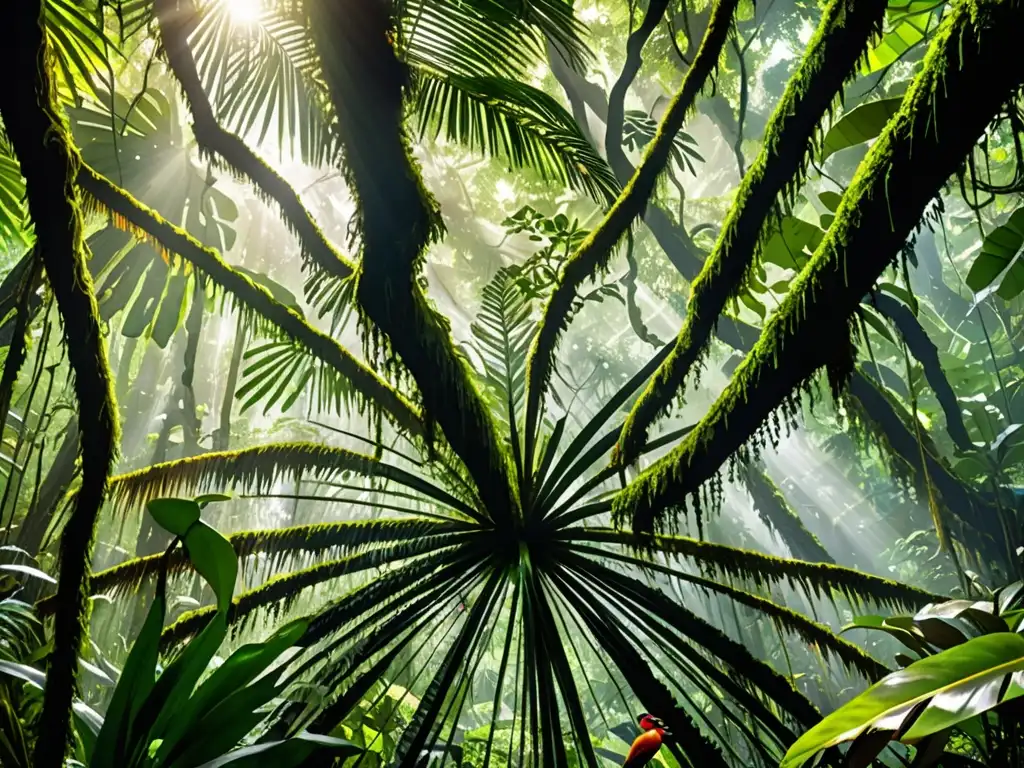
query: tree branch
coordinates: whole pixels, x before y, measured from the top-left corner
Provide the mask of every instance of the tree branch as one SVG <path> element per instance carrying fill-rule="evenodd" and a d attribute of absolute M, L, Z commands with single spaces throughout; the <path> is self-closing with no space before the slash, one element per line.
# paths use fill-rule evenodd
<path fill-rule="evenodd" d="M 654 191 L 657 180 L 669 162 L 675 137 L 695 103 L 697 97 L 716 66 L 727 39 L 739 0 L 717 0 L 710 23 L 694 62 L 666 113 L 655 137 L 648 146 L 641 164 L 603 220 L 565 264 L 559 281 L 547 302 L 539 329 L 531 345 L 528 361 L 527 407 L 525 425 L 526 439 L 525 462 L 532 467 L 533 449 L 542 396 L 550 382 L 558 341 L 568 322 L 578 290 L 585 280 L 593 278 L 598 271 L 606 268 L 614 248 L 626 231 L 642 213 Z"/>
<path fill-rule="evenodd" d="M 52 55 L 47 38 L 44 3 L 23 1 L 8 8 L 5 17 L 10 38 L 0 49 L 0 63 L 9 81 L 0 90 L 0 115 L 25 178 L 28 209 L 35 226 L 37 256 L 41 259 L 60 314 L 79 407 L 82 480 L 78 498 L 60 539 L 60 570 L 56 596 L 61 609 L 56 613 L 40 725 L 44 737 L 37 740 L 33 764 L 39 768 L 62 768 L 69 740 L 69 726 L 78 666 L 78 654 L 88 627 L 88 563 L 93 543 L 95 522 L 107 490 L 107 478 L 114 460 L 119 433 L 117 413 L 91 276 L 86 266 L 82 213 L 74 180 L 80 158 L 71 141 L 51 75 Z"/>
<path fill-rule="evenodd" d="M 217 120 L 202 83 L 188 40 L 188 35 L 198 22 L 201 13 L 192 0 L 154 0 L 154 14 L 157 20 L 161 43 L 171 71 L 181 88 L 192 117 L 194 135 L 202 154 L 221 157 L 233 172 L 248 179 L 263 198 L 276 202 L 286 223 L 299 239 L 303 254 L 332 276 L 343 279 L 353 274 L 353 266 L 328 240 L 291 186 L 236 135 L 224 129 Z"/>
<path fill-rule="evenodd" d="M 397 426 L 416 436 L 424 436 L 426 432 L 420 413 L 392 387 L 330 337 L 310 325 L 297 312 L 274 299 L 266 289 L 230 267 L 215 250 L 205 247 L 183 230 L 163 218 L 88 166 L 84 164 L 78 174 L 78 184 L 102 209 L 112 212 L 117 225 L 152 243 L 159 249 L 177 254 L 210 277 L 214 282 L 236 298 L 240 304 L 279 328 L 290 338 L 305 346 L 313 355 L 339 372 L 369 402 L 383 410 Z"/>
<path fill-rule="evenodd" d="M 884 19 L 887 0 L 831 0 L 796 74 L 792 78 L 770 120 L 761 150 L 739 188 L 716 245 L 693 284 L 685 321 L 675 343 L 674 349 L 638 399 L 625 423 L 615 459 L 625 466 L 635 461 L 655 420 L 668 409 L 694 366 L 705 356 L 716 324 L 729 302 L 742 292 L 751 271 L 757 264 L 766 221 L 777 207 L 780 194 L 790 199 L 798 188 L 809 152 L 813 152 L 815 132 Z"/>
<path fill-rule="evenodd" d="M 362 267 L 356 295 L 371 329 L 376 354 L 384 357 L 395 351 L 418 385 L 427 417 L 436 421 L 475 482 L 486 510 L 493 520 L 512 525 L 518 505 L 512 485 L 508 457 L 484 401 L 476 389 L 467 366 L 454 348 L 448 324 L 428 303 L 419 282 L 425 248 L 439 232 L 439 218 L 410 153 L 403 120 L 403 92 L 409 78 L 406 66 L 397 58 L 389 40 L 391 32 L 390 3 L 368 3 L 361 0 L 311 0 L 306 4 L 329 92 L 339 119 L 339 130 L 350 187 L 359 202 L 363 245 Z"/>
<path fill-rule="evenodd" d="M 792 420 L 799 400 L 797 392 L 810 386 L 810 378 L 824 366 L 835 392 L 853 368 L 848 322 L 861 299 L 905 244 L 925 208 L 959 166 L 998 109 L 1024 81 L 1024 60 L 1005 58 L 1024 19 L 1024 5 L 1016 0 L 973 0 L 955 7 L 934 37 L 922 71 L 910 86 L 901 108 L 873 146 L 838 209 L 834 223 L 752 351 L 737 370 L 727 388 L 683 444 L 638 477 L 614 500 L 613 511 L 617 521 L 631 519 L 635 530 L 644 535 L 666 525 L 665 510 L 701 488 L 732 455 L 750 453 L 743 445 L 755 436 L 755 452 L 767 439 L 776 440 L 779 429 L 763 431 L 764 422 L 778 409 Z"/>
<path fill-rule="evenodd" d="M 871 303 L 880 313 L 894 324 L 913 355 L 923 367 L 926 378 L 941 406 L 946 419 L 947 431 L 958 448 L 965 451 L 972 451 L 974 447 L 965 425 L 958 399 L 943 370 L 938 355 L 938 349 L 911 310 L 905 305 L 891 296 L 876 291 L 872 294 Z"/>

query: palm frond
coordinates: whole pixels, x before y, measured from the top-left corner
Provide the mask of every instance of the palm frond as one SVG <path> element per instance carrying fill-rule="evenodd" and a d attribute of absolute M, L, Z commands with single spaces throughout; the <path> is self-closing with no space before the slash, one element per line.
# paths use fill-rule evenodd
<path fill-rule="evenodd" d="M 27 245 L 30 224 L 24 202 L 25 196 L 25 183 L 20 169 L 20 165 L 0 124 L 0 243 L 13 247 Z"/>
<path fill-rule="evenodd" d="M 867 602 L 899 610 L 915 609 L 944 598 L 921 589 L 853 569 L 826 563 L 815 563 L 778 557 L 757 552 L 681 536 L 656 536 L 651 545 L 653 551 L 692 560 L 709 575 L 724 575 L 760 587 L 787 585 L 802 592 L 810 598 L 831 598 L 832 592 L 837 592 L 856 605 Z M 592 528 L 567 528 L 561 535 L 565 540 L 615 544 L 626 547 L 636 547 L 639 541 L 632 532 L 596 527 Z"/>
<path fill-rule="evenodd" d="M 374 545 L 394 543 L 456 532 L 462 528 L 462 524 L 455 522 L 448 523 L 414 518 L 379 518 L 375 519 L 335 522 L 237 532 L 227 536 L 244 568 L 246 559 L 259 555 L 266 562 L 261 566 L 273 571 L 292 563 L 297 555 L 333 558 L 357 554 Z M 156 575 L 165 561 L 168 574 L 182 573 L 190 568 L 190 562 L 183 549 L 175 549 L 167 558 L 163 553 L 135 558 L 94 574 L 89 582 L 92 593 L 116 596 L 137 592 L 148 578 Z M 44 600 L 39 610 L 44 610 L 48 601 Z"/>
<path fill-rule="evenodd" d="M 481 519 L 479 513 L 467 504 L 420 476 L 368 456 L 344 449 L 312 443 L 276 443 L 234 451 L 212 452 L 189 458 L 156 464 L 137 471 L 113 477 L 110 482 L 111 501 L 126 508 L 137 508 L 149 500 L 163 496 L 194 495 L 205 491 L 244 488 L 256 494 L 267 494 L 281 479 L 294 480 L 299 477 L 324 481 L 348 472 L 361 477 L 386 479 L 410 489 L 456 513 L 475 519 Z"/>
<path fill-rule="evenodd" d="M 512 169 L 533 168 L 545 178 L 554 180 L 588 194 L 600 203 L 606 203 L 617 195 L 618 184 L 609 166 L 595 151 L 572 116 L 553 98 L 539 89 L 507 76 L 482 74 L 457 74 L 422 65 L 416 66 L 417 84 L 415 97 L 421 137 L 443 135 L 448 139 L 505 160 Z"/>
<path fill-rule="evenodd" d="M 502 267 L 482 290 L 482 306 L 470 328 L 474 338 L 470 345 L 479 357 L 483 365 L 484 380 L 495 396 L 502 409 L 508 411 L 507 418 L 510 424 L 516 420 L 525 384 L 525 367 L 526 353 L 535 324 L 532 318 L 532 304 L 517 285 L 517 270 L 513 267 Z"/>
<path fill-rule="evenodd" d="M 95 97 L 104 90 L 109 92 L 111 85 L 108 62 L 119 50 L 107 36 L 95 12 L 96 3 L 73 0 L 46 0 L 44 12 L 46 28 L 50 43 L 55 50 L 59 90 L 63 98 L 77 104 L 87 97 Z"/>
<path fill-rule="evenodd" d="M 239 632 L 256 611 L 267 608 L 280 612 L 292 605 L 301 595 L 303 591 L 340 578 L 411 558 L 430 555 L 433 564 L 443 557 L 446 547 L 449 553 L 457 551 L 457 539 L 461 534 L 453 533 L 441 536 L 396 543 L 351 556 L 319 563 L 302 570 L 275 576 L 259 587 L 245 591 L 234 598 L 228 620 Z M 198 633 L 216 613 L 216 606 L 211 605 L 187 612 L 164 630 L 161 639 L 162 647 L 169 648 L 186 640 Z"/>
<path fill-rule="evenodd" d="M 322 165 L 336 158 L 337 147 L 330 127 L 332 115 L 313 45 L 303 24 L 267 9 L 250 24 L 240 27 L 232 17 L 230 2 L 209 5 L 191 39 L 199 71 L 218 117 L 228 129 L 261 144 L 270 136 L 275 137 L 279 153 L 292 152 L 309 165 Z"/>

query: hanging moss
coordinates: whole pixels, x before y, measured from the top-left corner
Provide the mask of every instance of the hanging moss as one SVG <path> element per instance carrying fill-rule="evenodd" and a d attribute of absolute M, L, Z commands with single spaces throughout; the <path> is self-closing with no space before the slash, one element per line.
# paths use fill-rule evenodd
<path fill-rule="evenodd" d="M 276 204 L 286 225 L 298 237 L 303 258 L 333 277 L 343 280 L 354 273 L 353 265 L 330 243 L 292 187 L 236 135 L 224 129 L 217 120 L 202 83 L 189 43 L 189 36 L 201 19 L 201 12 L 191 0 L 183 3 L 178 0 L 154 0 L 153 13 L 157 20 L 161 45 L 173 76 L 182 90 L 193 121 L 192 128 L 201 155 L 219 167 L 231 171 L 236 178 L 248 180 L 253 184 L 258 195 L 264 202 Z"/>
<path fill-rule="evenodd" d="M 403 396 L 331 338 L 313 327 L 294 310 L 280 303 L 263 287 L 229 266 L 215 250 L 205 247 L 185 231 L 169 222 L 88 166 L 83 164 L 78 174 L 78 184 L 91 197 L 85 201 L 98 212 L 111 214 L 115 225 L 152 245 L 168 259 L 173 252 L 203 272 L 246 307 L 267 320 L 272 328 L 301 344 L 316 357 L 339 372 L 368 402 L 381 409 L 397 427 L 417 436 L 424 436 L 424 425 L 417 411 Z"/>
<path fill-rule="evenodd" d="M 305 479 L 324 480 L 347 471 L 368 478 L 385 478 L 422 493 L 429 499 L 446 505 L 468 517 L 479 519 L 481 514 L 460 500 L 415 474 L 356 452 L 315 443 L 274 443 L 239 450 L 208 453 L 153 465 L 111 478 L 111 493 L 113 502 L 133 510 L 153 498 L 240 487 L 256 494 L 267 494 L 282 477 L 295 481 L 300 475 Z"/>
<path fill-rule="evenodd" d="M 672 352 L 649 383 L 626 420 L 617 450 L 616 461 L 626 466 L 636 461 L 656 418 L 667 410 L 676 394 L 682 390 L 686 378 L 706 352 L 716 324 L 729 303 L 745 290 L 751 270 L 756 266 L 771 215 L 780 215 L 779 197 L 787 210 L 803 180 L 804 170 L 821 141 L 820 123 L 830 111 L 846 80 L 852 75 L 882 25 L 888 0 L 831 0 L 796 72 L 788 84 L 766 128 L 762 147 L 741 184 L 713 250 L 692 287 L 686 317 Z"/>
<path fill-rule="evenodd" d="M 655 136 L 647 147 L 642 161 L 618 198 L 603 219 L 565 264 L 558 282 L 545 307 L 539 330 L 531 345 L 528 358 L 526 430 L 527 440 L 532 441 L 540 414 L 541 400 L 550 382 L 554 367 L 554 358 L 560 337 L 568 325 L 577 293 L 584 282 L 607 268 L 615 247 L 644 210 L 655 189 L 658 179 L 669 163 L 676 136 L 694 107 L 698 96 L 718 64 L 728 36 L 739 0 L 717 0 L 707 30 L 691 66 L 665 114 Z M 527 461 L 532 461 L 532 443 L 528 442 Z"/>
<path fill-rule="evenodd" d="M 1004 53 L 1015 45 L 1012 30 L 1024 22 L 1024 10 L 1018 0 L 970 0 L 955 7 L 936 32 L 920 73 L 908 90 L 900 110 L 875 142 L 839 206 L 834 223 L 802 273 L 795 279 L 784 302 L 766 326 L 756 346 L 737 369 L 730 384 L 681 446 L 644 472 L 615 499 L 613 510 L 616 521 L 632 520 L 632 529 L 642 535 L 677 525 L 665 511 L 701 489 L 730 460 L 743 459 L 779 437 L 766 422 L 776 411 L 789 420 L 797 414 L 797 393 L 813 394 L 810 379 L 825 366 L 833 394 L 853 369 L 848 322 L 877 277 L 899 255 L 926 208 L 960 164 L 990 120 L 1024 80 L 1024 62 L 1015 58 L 1006 66 Z"/>
<path fill-rule="evenodd" d="M 758 587 L 770 587 L 784 584 L 812 598 L 832 599 L 832 593 L 837 592 L 856 605 L 868 602 L 896 610 L 911 610 L 948 598 L 850 568 L 824 563 L 814 563 L 784 558 L 680 536 L 658 535 L 649 544 L 657 552 L 691 559 L 709 576 L 728 576 Z M 608 528 L 572 528 L 563 535 L 566 540 L 600 542 L 632 547 L 642 540 L 629 533 Z"/>
<path fill-rule="evenodd" d="M 745 486 L 761 519 L 771 531 L 777 535 L 795 557 L 812 562 L 823 562 L 835 564 L 834 560 L 815 535 L 807 529 L 794 509 L 790 506 L 785 497 L 768 475 L 762 463 L 750 462 L 737 469 L 739 477 Z"/>
<path fill-rule="evenodd" d="M 357 219 L 364 244 L 356 294 L 370 338 L 370 353 L 386 367 L 393 367 L 396 354 L 419 386 L 426 415 L 436 422 L 474 480 L 490 517 L 506 526 L 515 525 L 519 510 L 505 448 L 464 360 L 455 350 L 447 322 L 428 304 L 420 284 L 424 250 L 441 232 L 440 217 L 412 159 L 403 124 L 403 96 L 410 79 L 406 65 L 397 58 L 391 43 L 393 28 L 390 3 L 383 0 L 311 0 L 305 4 L 328 89 L 338 117 L 338 131 L 344 153 L 346 175 L 359 206 Z"/>
<path fill-rule="evenodd" d="M 58 610 L 54 617 L 53 650 L 48 659 L 47 680 L 39 726 L 46 737 L 37 740 L 33 764 L 39 768 L 62 768 L 68 743 L 72 700 L 75 690 L 79 653 L 88 631 L 88 564 L 92 548 L 96 519 L 107 490 L 107 477 L 114 460 L 119 436 L 117 413 L 92 280 L 86 264 L 82 212 L 74 178 L 81 159 L 72 143 L 51 75 L 53 63 L 46 33 L 44 3 L 26 0 L 4 9 L 9 39 L 0 49 L 0 62 L 9 81 L 0 90 L 0 115 L 24 176 L 29 213 L 35 225 L 37 255 L 41 259 L 62 320 L 68 358 L 74 375 L 74 389 L 79 405 L 81 488 L 60 540 L 60 570 L 57 589 Z"/>
<path fill-rule="evenodd" d="M 888 396 L 860 371 L 852 377 L 844 402 L 850 420 L 849 431 L 855 435 L 862 433 L 878 448 L 892 476 L 907 489 L 913 488 L 920 498 L 927 498 L 926 475 L 943 509 L 962 525 L 962 541 L 989 562 L 1001 563 L 1008 573 L 1013 571 L 1013 564 L 1007 563 L 1003 531 L 995 504 L 960 480 L 927 444 L 923 454 L 916 435 L 908 422 L 910 415 L 901 416 Z M 922 464 L 922 456 L 927 464 L 926 469 Z"/>

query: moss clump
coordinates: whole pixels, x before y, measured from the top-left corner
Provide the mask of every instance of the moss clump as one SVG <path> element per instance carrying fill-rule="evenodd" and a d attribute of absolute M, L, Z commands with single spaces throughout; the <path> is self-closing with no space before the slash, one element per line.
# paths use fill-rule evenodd
<path fill-rule="evenodd" d="M 617 521 L 632 520 L 632 530 L 644 535 L 673 524 L 664 512 L 703 486 L 763 428 L 770 415 L 782 407 L 784 416 L 795 412 L 794 394 L 809 390 L 812 376 L 825 366 L 834 391 L 853 368 L 849 341 L 837 350 L 836 339 L 849 339 L 849 320 L 876 279 L 900 253 L 927 206 L 958 167 L 993 116 L 1024 81 L 1024 61 L 1016 57 L 1006 66 L 1004 53 L 1015 44 L 1013 32 L 1024 24 L 1024 7 L 1017 1 L 975 0 L 955 6 L 936 33 L 920 73 L 909 88 L 900 109 L 873 146 L 843 198 L 831 228 L 802 273 L 723 393 L 683 444 L 638 477 L 616 499 L 612 510 Z"/>
<path fill-rule="evenodd" d="M 745 289 L 750 272 L 757 263 L 770 217 L 781 212 L 778 205 L 780 194 L 786 209 L 802 182 L 805 168 L 821 139 L 820 125 L 881 27 L 888 4 L 886 0 L 831 0 L 796 72 L 775 109 L 765 131 L 763 145 L 740 186 L 713 251 L 692 286 L 687 315 L 672 352 L 633 407 L 624 426 L 614 460 L 624 466 L 636 461 L 655 420 L 669 408 L 674 397 L 682 390 L 687 376 L 705 355 L 716 324 L 729 303 Z"/>

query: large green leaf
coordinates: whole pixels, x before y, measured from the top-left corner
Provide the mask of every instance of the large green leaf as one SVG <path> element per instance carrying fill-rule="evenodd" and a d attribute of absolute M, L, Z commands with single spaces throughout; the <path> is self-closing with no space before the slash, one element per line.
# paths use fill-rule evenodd
<path fill-rule="evenodd" d="M 973 262 L 966 278 L 967 285 L 976 292 L 983 291 L 991 285 L 1002 275 L 1002 279 L 997 292 L 1003 299 L 1012 299 L 1024 291 L 1024 266 L 1017 257 L 1024 245 L 1024 206 L 1014 211 L 1005 224 L 994 229 L 986 236 L 980 252 Z"/>
<path fill-rule="evenodd" d="M 889 731 L 901 741 L 912 742 L 955 726 L 1004 702 L 1024 694 L 1020 672 L 1024 669 L 1024 637 L 1015 633 L 1003 632 L 977 637 L 941 653 L 923 659 L 887 676 L 811 728 L 791 746 L 779 768 L 798 768 L 822 750 L 856 738 L 867 731 Z"/>
<path fill-rule="evenodd" d="M 189 499 L 167 498 L 149 500 L 146 506 L 148 512 L 160 526 L 177 537 L 182 538 L 187 534 L 189 528 L 200 520 L 201 507 L 194 501 Z"/>
<path fill-rule="evenodd" d="M 845 114 L 831 126 L 824 139 L 820 152 L 820 159 L 823 161 L 836 152 L 865 142 L 877 137 L 889 121 L 898 111 L 903 101 L 902 97 L 875 100 L 860 105 Z"/>
<path fill-rule="evenodd" d="M 799 218 L 787 216 L 775 226 L 775 231 L 762 246 L 761 257 L 763 261 L 799 272 L 808 259 L 810 254 L 820 243 L 825 234 L 818 226 Z"/>
<path fill-rule="evenodd" d="M 943 3 L 936 0 L 895 0 L 888 5 L 887 16 L 889 29 L 876 44 L 868 52 L 861 70 L 862 74 L 869 74 L 885 68 L 897 62 L 916 46 L 922 43 L 929 32 L 934 30 L 935 26 L 933 19 L 937 11 L 941 12 Z"/>
<path fill-rule="evenodd" d="M 219 610 L 227 611 L 231 604 L 238 572 L 238 563 L 234 549 L 229 541 L 220 533 L 202 521 L 197 521 L 190 526 L 184 538 L 184 544 L 193 565 L 208 583 L 215 593 Z"/>

